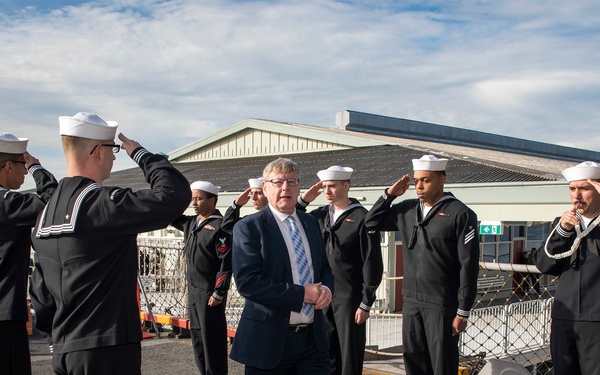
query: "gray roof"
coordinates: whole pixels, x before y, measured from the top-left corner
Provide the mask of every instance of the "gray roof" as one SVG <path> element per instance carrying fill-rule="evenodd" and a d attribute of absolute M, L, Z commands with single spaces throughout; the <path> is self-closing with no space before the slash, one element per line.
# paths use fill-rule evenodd
<path fill-rule="evenodd" d="M 442 144 L 472 147 L 480 149 L 495 150 L 517 154 L 551 158 L 551 159 L 578 162 L 585 160 L 600 160 L 600 152 L 580 149 L 564 146 L 477 131 L 399 118 L 394 118 L 385 116 L 354 111 L 346 110 L 346 123 L 339 124 L 345 130 L 400 138 L 442 143 Z"/>
<path fill-rule="evenodd" d="M 307 188 L 318 181 L 317 172 L 330 166 L 337 165 L 353 168 L 352 183 L 353 187 L 388 187 L 405 174 L 412 172 L 412 159 L 419 158 L 423 155 L 422 151 L 407 147 L 390 145 L 386 146 L 361 147 L 347 150 L 337 150 L 325 152 L 311 152 L 288 156 L 299 165 L 302 173 L 302 189 Z M 190 181 L 205 180 L 222 187 L 221 191 L 243 191 L 248 185 L 247 179 L 261 176 L 264 166 L 276 158 L 272 156 L 177 163 L 173 163 Z M 437 156 L 448 158 L 447 177 L 447 184 L 547 181 L 556 180 L 539 170 L 518 167 L 471 157 L 458 157 L 438 154 Z M 109 186 L 129 187 L 135 190 L 148 187 L 139 168 L 134 168 L 113 172 L 104 185 Z"/>

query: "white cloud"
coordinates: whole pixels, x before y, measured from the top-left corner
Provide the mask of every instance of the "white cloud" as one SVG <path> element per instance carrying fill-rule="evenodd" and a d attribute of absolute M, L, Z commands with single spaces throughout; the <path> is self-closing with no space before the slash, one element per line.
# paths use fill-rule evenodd
<path fill-rule="evenodd" d="M 81 3 L 70 1 L 55 11 L 40 7 L 11 7 L 0 1 L 0 78 L 2 106 L 0 128 L 30 138 L 30 150 L 56 167 L 64 164 L 57 132 L 57 117 L 85 110 L 119 122 L 123 132 L 154 151 L 168 152 L 243 119 L 253 117 L 333 127 L 336 110 L 348 109 L 431 122 L 600 151 L 597 133 L 600 115 L 597 105 L 600 91 L 599 36 L 596 19 L 600 6 L 593 1 L 528 3 L 516 1 L 432 1 L 426 2 L 301 0 L 287 1 L 245 1 L 189 0 L 167 1 L 134 0 Z M 582 135 L 570 138 L 566 133 Z"/>

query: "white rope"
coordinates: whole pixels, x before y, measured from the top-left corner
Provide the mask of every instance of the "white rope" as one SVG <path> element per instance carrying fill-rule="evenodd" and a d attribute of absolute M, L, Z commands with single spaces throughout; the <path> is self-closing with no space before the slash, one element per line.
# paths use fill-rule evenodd
<path fill-rule="evenodd" d="M 569 257 L 575 253 L 579 247 L 582 239 L 600 224 L 600 215 L 595 220 L 591 222 L 589 226 L 581 233 L 580 225 L 575 226 L 576 237 L 569 251 L 562 253 L 554 255 L 549 253 L 548 249 L 548 245 L 552 236 L 557 229 L 560 225 L 560 222 L 555 226 L 546 241 L 544 248 L 546 255 L 552 259 L 561 259 Z"/>

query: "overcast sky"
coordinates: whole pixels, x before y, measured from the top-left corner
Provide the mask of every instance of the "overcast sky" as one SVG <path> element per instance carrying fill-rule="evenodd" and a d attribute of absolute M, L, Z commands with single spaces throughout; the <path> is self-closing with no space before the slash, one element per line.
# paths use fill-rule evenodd
<path fill-rule="evenodd" d="M 65 167 L 58 132 L 58 116 L 87 111 L 120 123 L 119 130 L 154 152 L 169 152 L 249 117 L 335 128 L 335 112 L 346 109 L 427 122 L 600 151 L 600 1 L 470 1 L 304 0 L 256 1 L 208 0 L 12 1 L 0 0 L 0 130 L 29 138 L 29 151 L 60 178 L 65 176 Z M 115 170 L 136 166 L 123 152 L 116 157 Z M 30 177 L 24 188 L 32 186 Z"/>

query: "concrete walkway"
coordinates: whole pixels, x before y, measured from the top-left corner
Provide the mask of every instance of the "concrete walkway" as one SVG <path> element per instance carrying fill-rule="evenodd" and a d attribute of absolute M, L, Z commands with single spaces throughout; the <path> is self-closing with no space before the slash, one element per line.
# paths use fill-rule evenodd
<path fill-rule="evenodd" d="M 150 338 L 142 341 L 142 375 L 156 375 L 175 374 L 179 375 L 198 374 L 198 370 L 195 363 L 192 352 L 191 339 L 169 338 L 165 332 L 160 338 Z M 33 375 L 52 375 L 51 358 L 48 345 L 38 332 L 34 330 L 34 334 L 30 336 L 30 346 Z M 396 375 L 405 374 L 401 358 L 379 359 L 374 357 L 365 359 L 363 374 L 374 375 Z M 244 375 L 244 366 L 230 359 L 229 364 L 229 375 Z"/>

